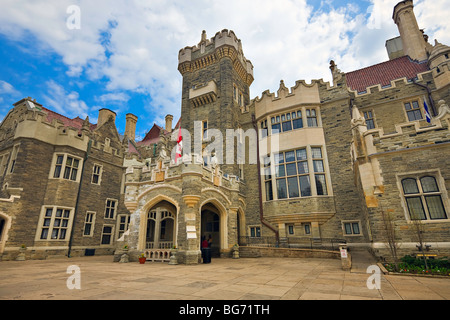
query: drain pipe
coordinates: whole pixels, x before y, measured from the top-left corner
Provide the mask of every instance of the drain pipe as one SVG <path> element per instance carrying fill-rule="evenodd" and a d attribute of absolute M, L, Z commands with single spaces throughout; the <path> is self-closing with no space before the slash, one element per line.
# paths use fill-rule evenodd
<path fill-rule="evenodd" d="M 437 116 L 437 113 L 433 99 L 431 95 L 431 89 L 426 85 L 422 85 L 424 84 L 417 83 L 415 78 L 413 78 L 412 81 L 412 83 L 423 88 L 427 90 L 428 98 L 430 102 L 433 115 L 433 116 Z"/>
<path fill-rule="evenodd" d="M 68 249 L 68 253 L 67 255 L 69 259 L 71 257 L 71 253 L 73 238 L 74 229 L 76 220 L 76 217 L 78 209 L 79 201 L 81 190 L 83 180 L 83 176 L 86 162 L 89 157 L 89 153 L 91 148 L 92 142 L 92 140 L 89 140 L 86 153 L 82 164 L 80 179 L 78 190 L 75 207 L 74 209 L 74 213 L 72 225 L 69 242 Z"/>
<path fill-rule="evenodd" d="M 252 120 L 253 126 L 256 132 L 257 142 L 256 140 L 257 150 L 257 163 L 258 175 L 259 197 L 260 219 L 261 223 L 267 227 L 275 233 L 277 244 L 279 244 L 279 234 L 278 230 L 268 223 L 264 218 L 263 213 L 262 191 L 261 175 L 259 147 L 259 136 L 257 123 L 254 114 L 252 114 Z"/>

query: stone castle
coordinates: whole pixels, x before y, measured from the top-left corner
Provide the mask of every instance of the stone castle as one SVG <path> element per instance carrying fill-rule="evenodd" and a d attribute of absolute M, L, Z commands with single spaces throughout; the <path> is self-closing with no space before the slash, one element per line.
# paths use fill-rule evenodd
<path fill-rule="evenodd" d="M 215 256 L 230 257 L 236 244 L 288 247 L 316 246 L 344 242 L 350 247 L 369 249 L 376 256 L 389 259 L 391 245 L 397 246 L 399 256 L 418 253 L 418 244 L 424 242 L 420 250 L 431 256 L 441 256 L 450 254 L 450 128 L 450 47 L 436 41 L 433 46 L 417 24 L 411 0 L 398 2 L 393 11 L 393 18 L 401 35 L 386 42 L 389 60 L 360 70 L 344 73 L 331 61 L 332 84 L 322 80 L 298 81 L 289 89 L 282 80 L 277 92 L 264 91 L 260 97 L 250 100 L 250 87 L 253 81 L 253 65 L 244 55 L 241 42 L 232 31 L 222 30 L 209 40 L 203 31 L 199 44 L 179 50 L 178 70 L 183 78 L 180 120 L 174 125 L 172 115 L 167 116 L 164 128 L 155 124 L 141 141 L 136 141 L 135 130 L 138 119 L 134 114 L 127 114 L 125 134 L 119 135 L 115 125 L 115 113 L 107 109 L 100 110 L 97 124 L 90 123 L 89 119 L 69 118 L 51 111 L 29 97 L 17 102 L 0 125 L 0 254 L 4 260 L 15 259 L 22 250 L 29 259 L 44 259 L 50 256 L 73 256 L 129 252 L 130 260 L 142 253 L 150 260 L 168 260 L 172 248 L 177 247 L 177 263 L 194 264 L 201 262 L 200 242 L 203 236 L 213 236 L 212 252 Z M 182 156 L 176 156 L 180 131 L 182 134 Z"/>

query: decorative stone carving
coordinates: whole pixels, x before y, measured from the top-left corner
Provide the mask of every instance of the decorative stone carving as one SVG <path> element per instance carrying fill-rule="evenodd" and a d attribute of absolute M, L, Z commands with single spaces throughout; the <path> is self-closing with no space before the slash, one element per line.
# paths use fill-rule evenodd
<path fill-rule="evenodd" d="M 438 103 L 438 116 L 437 116 L 432 120 L 439 120 L 443 118 L 447 115 L 450 115 L 450 107 L 446 104 L 444 100 L 440 100 Z"/>

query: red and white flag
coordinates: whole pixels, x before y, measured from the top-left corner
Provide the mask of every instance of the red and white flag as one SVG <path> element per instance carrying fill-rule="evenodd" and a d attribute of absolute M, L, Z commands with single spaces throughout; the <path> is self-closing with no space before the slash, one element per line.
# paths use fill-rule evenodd
<path fill-rule="evenodd" d="M 179 134 L 177 142 L 176 152 L 175 163 L 177 163 L 178 158 L 181 158 L 182 154 L 182 142 L 181 125 L 179 129 Z"/>

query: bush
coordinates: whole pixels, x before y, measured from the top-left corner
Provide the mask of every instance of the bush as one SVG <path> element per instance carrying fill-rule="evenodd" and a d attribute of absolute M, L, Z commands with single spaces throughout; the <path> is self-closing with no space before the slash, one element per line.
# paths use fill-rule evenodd
<path fill-rule="evenodd" d="M 428 274 L 443 275 L 450 276 L 450 262 L 447 257 L 435 259 L 427 259 L 428 271 L 422 258 L 418 258 L 408 255 L 403 257 L 398 265 L 398 272 L 402 273 L 421 274 Z M 395 271 L 395 264 L 384 264 L 388 271 Z"/>

